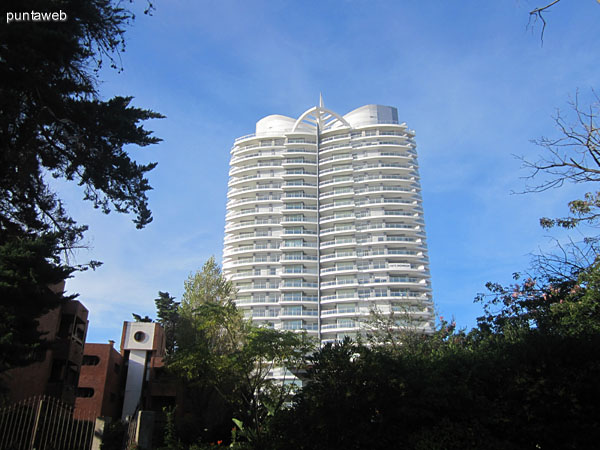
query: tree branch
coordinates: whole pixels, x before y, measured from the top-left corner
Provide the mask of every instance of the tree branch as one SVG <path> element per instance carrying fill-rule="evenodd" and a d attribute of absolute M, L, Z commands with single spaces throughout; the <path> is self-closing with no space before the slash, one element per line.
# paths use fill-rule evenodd
<path fill-rule="evenodd" d="M 544 33 L 546 26 L 546 22 L 543 16 L 543 13 L 554 5 L 562 0 L 555 0 L 542 7 L 535 8 L 535 9 L 529 12 L 530 20 L 528 26 L 528 28 L 531 23 L 531 18 L 534 17 L 534 23 L 539 18 L 542 22 L 542 28 L 540 38 L 543 46 L 543 41 Z"/>

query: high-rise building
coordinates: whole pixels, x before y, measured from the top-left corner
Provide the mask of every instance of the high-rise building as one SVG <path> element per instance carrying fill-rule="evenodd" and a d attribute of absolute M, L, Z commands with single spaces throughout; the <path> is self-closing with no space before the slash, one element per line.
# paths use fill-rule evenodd
<path fill-rule="evenodd" d="M 368 104 L 342 116 L 325 108 L 321 100 L 320 105 L 309 109 L 296 119 L 279 115 L 270 115 L 257 122 L 255 133 L 236 139 L 231 152 L 223 266 L 224 276 L 233 281 L 238 290 L 236 304 L 258 324 L 286 330 L 306 330 L 323 342 L 356 336 L 374 310 L 402 326 L 430 332 L 434 325 L 429 269 L 414 132 L 398 121 L 397 108 Z"/>

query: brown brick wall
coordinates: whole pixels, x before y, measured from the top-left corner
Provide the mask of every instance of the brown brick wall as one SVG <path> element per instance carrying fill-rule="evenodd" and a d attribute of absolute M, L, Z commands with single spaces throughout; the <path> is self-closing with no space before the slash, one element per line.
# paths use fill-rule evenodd
<path fill-rule="evenodd" d="M 83 358 L 96 356 L 99 360 L 98 365 L 82 365 L 80 374 L 78 387 L 80 393 L 87 388 L 93 389 L 93 395 L 89 397 L 77 396 L 75 404 L 75 417 L 86 417 L 93 413 L 96 417 L 102 416 L 116 418 L 120 415 L 120 410 L 122 401 L 120 392 L 123 369 L 123 363 L 121 355 L 114 349 L 112 343 L 106 344 L 89 343 L 85 345 Z M 118 366 L 118 372 L 114 367 Z"/>

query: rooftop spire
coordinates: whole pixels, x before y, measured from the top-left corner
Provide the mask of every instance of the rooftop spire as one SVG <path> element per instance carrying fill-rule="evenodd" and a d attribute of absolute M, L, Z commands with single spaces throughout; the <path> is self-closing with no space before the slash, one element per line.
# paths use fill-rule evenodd
<path fill-rule="evenodd" d="M 319 103 L 319 107 L 322 108 L 324 107 L 324 103 L 322 93 L 320 93 Z"/>

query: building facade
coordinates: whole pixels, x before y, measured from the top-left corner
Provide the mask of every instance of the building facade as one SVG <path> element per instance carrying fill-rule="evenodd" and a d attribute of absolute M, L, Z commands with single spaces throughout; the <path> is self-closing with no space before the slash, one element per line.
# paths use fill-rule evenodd
<path fill-rule="evenodd" d="M 133 415 L 138 408 L 145 409 L 148 405 L 148 398 L 151 394 L 150 382 L 155 368 L 162 365 L 162 360 L 165 355 L 165 334 L 163 329 L 158 323 L 138 322 L 124 322 L 121 340 L 121 353 L 123 357 L 123 363 L 126 368 L 122 414 L 122 420 Z"/>
<path fill-rule="evenodd" d="M 122 356 L 113 346 L 115 342 L 110 340 L 108 344 L 90 343 L 85 344 L 77 391 L 74 414 L 75 418 L 98 417 L 109 417 L 114 419 L 119 418 L 121 409 L 122 399 L 121 389 L 123 368 Z"/>
<path fill-rule="evenodd" d="M 320 106 L 313 107 L 296 119 L 279 115 L 267 116 L 256 123 L 256 133 L 236 139 L 231 152 L 223 263 L 224 274 L 238 289 L 236 304 L 257 323 L 283 330 L 305 330 L 323 342 L 338 340 L 346 336 L 354 337 L 368 325 L 368 318 L 376 311 L 392 319 L 396 325 L 430 332 L 434 325 L 433 307 L 414 132 L 398 121 L 397 108 L 369 104 L 342 116 L 325 108 L 321 102 Z"/>
<path fill-rule="evenodd" d="M 39 318 L 38 330 L 44 334 L 43 338 L 48 344 L 39 354 L 38 360 L 25 367 L 20 367 L 9 370 L 2 374 L 2 383 L 7 387 L 9 401 L 16 402 L 35 396 L 45 395 L 59 399 L 67 404 L 74 405 L 76 397 L 76 391 L 79 377 L 88 325 L 88 311 L 83 304 L 75 300 L 68 300 L 58 307 L 50 311 Z M 61 296 L 65 286 L 64 282 L 50 288 Z"/>

